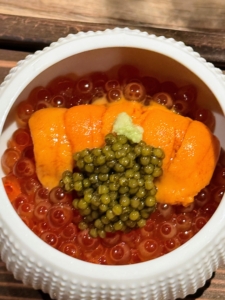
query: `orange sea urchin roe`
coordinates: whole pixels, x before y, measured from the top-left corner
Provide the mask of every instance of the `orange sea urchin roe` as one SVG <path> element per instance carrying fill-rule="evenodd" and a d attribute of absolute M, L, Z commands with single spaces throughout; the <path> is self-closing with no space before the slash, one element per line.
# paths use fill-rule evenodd
<path fill-rule="evenodd" d="M 66 133 L 64 121 L 64 117 L 66 110 L 65 108 L 51 108 L 39 110 L 33 114 L 29 121 L 30 128 L 34 146 L 34 152 L 36 164 L 36 169 L 38 177 L 43 186 L 51 189 L 58 185 L 59 179 L 61 175 L 64 170 L 72 170 L 73 165 L 72 162 L 72 154 L 73 154 L 71 145 L 68 140 Z"/>
<path fill-rule="evenodd" d="M 157 200 L 162 203 L 175 204 L 181 204 L 186 206 L 192 202 L 194 197 L 204 186 L 208 185 L 212 176 L 212 173 L 215 168 L 220 152 L 220 144 L 218 140 L 204 124 L 176 114 L 166 109 L 152 106 L 147 109 L 147 115 L 141 125 L 144 129 L 144 133 L 143 138 L 145 142 L 156 147 L 161 147 L 165 153 L 165 158 L 163 164 L 163 175 L 157 180 L 156 185 L 158 187 Z"/>
<path fill-rule="evenodd" d="M 60 171 L 71 170 L 73 166 L 71 161 L 67 155 L 71 156 L 70 144 L 72 148 L 72 154 L 86 148 L 92 148 L 103 146 L 104 140 L 104 136 L 111 131 L 114 122 L 118 114 L 124 111 L 131 116 L 134 122 L 143 127 L 144 131 L 143 140 L 148 144 L 153 146 L 162 148 L 165 154 L 163 169 L 164 173 L 156 184 L 158 188 L 157 201 L 163 203 L 189 205 L 193 200 L 195 195 L 204 187 L 209 183 L 218 158 L 220 146 L 218 141 L 204 124 L 176 114 L 160 105 L 144 106 L 140 103 L 136 102 L 130 102 L 122 98 L 122 100 L 106 105 L 83 105 L 60 111 L 61 122 L 62 126 L 56 126 L 59 122 L 58 116 L 53 108 L 42 110 L 33 114 L 29 122 L 30 128 L 34 143 L 34 149 L 36 154 L 37 174 L 43 185 L 51 188 L 59 182 L 60 178 Z M 45 124 L 50 124 L 48 132 L 42 127 L 41 129 L 38 120 L 41 118 Z M 46 174 L 50 174 L 49 179 L 54 178 L 53 184 L 48 183 L 42 179 L 46 178 Z M 51 168 L 54 162 L 57 162 L 56 169 Z M 55 142 L 55 134 L 59 141 Z M 66 148 L 66 153 L 62 147 Z M 41 156 L 41 151 L 45 153 Z M 59 155 L 62 151 L 63 155 Z"/>

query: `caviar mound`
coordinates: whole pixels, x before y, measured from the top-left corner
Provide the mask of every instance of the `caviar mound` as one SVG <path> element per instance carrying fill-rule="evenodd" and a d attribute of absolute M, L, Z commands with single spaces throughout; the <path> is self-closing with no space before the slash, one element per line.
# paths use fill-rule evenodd
<path fill-rule="evenodd" d="M 75 154 L 74 157 L 76 167 L 75 172 L 65 171 L 60 182 L 60 186 L 64 188 L 67 192 L 76 191 L 78 198 L 73 200 L 73 206 L 78 209 L 83 219 L 78 225 L 81 230 L 88 229 L 91 236 L 105 238 L 107 232 L 125 231 L 144 226 L 151 213 L 155 210 L 156 204 L 156 188 L 154 183 L 154 179 L 162 175 L 162 161 L 164 157 L 163 151 L 159 148 L 155 148 L 148 145 L 144 142 L 135 143 L 131 141 L 124 135 L 108 134 L 105 138 L 105 145 L 101 148 L 85 149 Z"/>

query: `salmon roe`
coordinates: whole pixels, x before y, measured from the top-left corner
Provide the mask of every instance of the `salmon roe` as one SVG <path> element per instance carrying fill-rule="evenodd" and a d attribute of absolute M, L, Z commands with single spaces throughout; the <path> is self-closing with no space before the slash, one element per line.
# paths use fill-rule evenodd
<path fill-rule="evenodd" d="M 32 141 L 28 126 L 28 120 L 35 111 L 49 107 L 62 107 L 69 108 L 76 105 L 90 104 L 104 96 L 109 102 L 121 100 L 122 95 L 128 100 L 141 102 L 146 106 L 152 101 L 162 104 L 180 114 L 201 121 L 213 130 L 215 122 L 212 112 L 197 106 L 197 89 L 191 85 L 178 87 L 176 83 L 171 81 L 165 81 L 161 82 L 156 78 L 149 75 L 142 76 L 136 67 L 124 65 L 118 69 L 118 78 L 110 78 L 109 74 L 98 72 L 79 78 L 72 76 L 61 76 L 56 78 L 45 87 L 39 86 L 32 90 L 28 98 L 17 105 L 16 116 L 19 128 L 14 132 L 8 142 L 8 146 L 1 159 L 2 168 L 6 175 L 2 179 L 7 194 L 15 210 L 27 226 L 39 237 L 49 245 L 72 257 L 97 264 L 112 265 L 132 264 L 154 259 L 172 251 L 191 239 L 209 220 L 217 208 L 224 194 L 225 188 L 225 156 L 222 150 L 221 155 L 210 184 L 200 191 L 192 204 L 187 207 L 159 203 L 144 227 L 126 232 L 107 233 L 105 238 L 93 238 L 89 235 L 88 230 L 80 230 L 78 224 L 82 221 L 82 217 L 72 204 L 73 199 L 77 196 L 75 192 L 67 193 L 59 186 L 54 188 L 50 191 L 42 186 L 37 177 Z"/>

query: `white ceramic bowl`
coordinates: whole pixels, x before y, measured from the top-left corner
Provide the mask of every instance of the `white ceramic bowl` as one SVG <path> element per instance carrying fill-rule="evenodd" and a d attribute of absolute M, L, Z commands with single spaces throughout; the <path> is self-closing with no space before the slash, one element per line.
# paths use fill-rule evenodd
<path fill-rule="evenodd" d="M 174 251 L 154 260 L 133 265 L 119 266 L 110 266 L 96 265 L 72 258 L 50 247 L 29 230 L 16 213 L 9 202 L 2 184 L 0 182 L 0 247 L 2 259 L 16 278 L 37 289 L 41 289 L 53 298 L 66 300 L 73 299 L 127 299 L 132 300 L 149 299 L 153 300 L 182 298 L 189 294 L 193 293 L 209 279 L 220 263 L 225 262 L 225 200 L 222 201 L 219 207 L 205 227 L 189 241 Z M 212 109 L 216 117 L 216 134 L 220 139 L 223 147 L 225 143 L 224 133 L 225 125 L 223 117 L 225 109 L 225 83 L 223 74 L 211 64 L 206 62 L 200 55 L 182 43 L 163 37 L 157 37 L 138 30 L 117 29 L 100 32 L 95 32 L 80 33 L 62 38 L 45 49 L 27 57 L 13 68 L 0 87 L 0 130 L 2 130 L 0 155 L 5 150 L 7 140 L 15 128 L 15 124 L 9 113 L 14 105 L 25 98 L 35 86 L 43 85 L 58 75 L 74 72 L 78 75 L 82 75 L 92 71 L 105 71 L 116 65 L 123 63 L 134 64 L 144 71 L 151 70 L 151 74 L 165 80 L 169 78 L 180 83 L 188 82 L 198 86 L 199 99 L 212 99 L 203 105 Z"/>

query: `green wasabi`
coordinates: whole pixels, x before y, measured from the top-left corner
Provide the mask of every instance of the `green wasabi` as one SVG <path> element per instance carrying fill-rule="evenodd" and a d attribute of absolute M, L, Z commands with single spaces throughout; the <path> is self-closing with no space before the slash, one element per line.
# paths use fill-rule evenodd
<path fill-rule="evenodd" d="M 125 135 L 127 138 L 135 143 L 139 143 L 142 139 L 144 130 L 143 129 L 141 126 L 133 124 L 132 119 L 127 113 L 123 112 L 119 114 L 116 119 L 113 126 L 113 132 L 117 133 L 119 135 Z"/>

